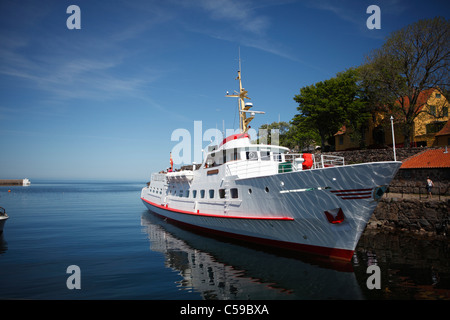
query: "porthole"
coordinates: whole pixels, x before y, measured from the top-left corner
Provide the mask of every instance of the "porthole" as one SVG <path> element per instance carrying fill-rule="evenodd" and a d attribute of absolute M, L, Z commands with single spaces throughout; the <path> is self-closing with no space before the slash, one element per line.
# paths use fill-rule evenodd
<path fill-rule="evenodd" d="M 252 189 L 250 187 L 248 190 L 249 195 L 250 194 L 252 194 Z"/>
<path fill-rule="evenodd" d="M 269 189 L 266 185 L 265 190 L 265 192 L 268 193 L 269 191 Z"/>

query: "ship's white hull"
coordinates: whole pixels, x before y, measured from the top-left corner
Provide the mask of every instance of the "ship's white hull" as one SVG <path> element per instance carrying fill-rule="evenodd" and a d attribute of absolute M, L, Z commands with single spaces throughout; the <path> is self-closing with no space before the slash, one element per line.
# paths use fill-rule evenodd
<path fill-rule="evenodd" d="M 221 199 L 216 196 L 212 199 L 171 196 L 167 193 L 151 192 L 150 187 L 142 188 L 141 198 L 148 209 L 162 217 L 195 229 L 233 238 L 278 247 L 322 255 L 346 260 L 350 260 L 360 237 L 377 204 L 377 201 L 400 167 L 401 162 L 390 161 L 289 172 L 249 178 L 224 177 L 220 179 L 206 181 L 198 187 L 207 190 L 229 189 L 234 188 L 238 190 L 240 196 L 235 199 L 228 197 Z M 167 190 L 171 186 L 161 180 L 161 189 Z M 189 188 L 196 188 L 194 182 Z"/>

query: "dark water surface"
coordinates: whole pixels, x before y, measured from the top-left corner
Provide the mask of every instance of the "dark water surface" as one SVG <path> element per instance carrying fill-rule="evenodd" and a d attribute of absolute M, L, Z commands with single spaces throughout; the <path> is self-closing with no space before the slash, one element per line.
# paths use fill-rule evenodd
<path fill-rule="evenodd" d="M 450 299 L 450 247 L 448 241 L 433 241 L 429 239 L 415 239 L 408 236 L 381 234 L 374 235 L 364 234 L 352 262 L 337 264 L 301 256 L 270 251 L 195 234 L 167 223 L 149 213 L 140 201 L 140 190 L 145 183 L 133 182 L 62 181 L 33 181 L 30 187 L 0 187 L 0 206 L 4 207 L 10 217 L 0 239 L 0 299 L 108 299 L 191 300 L 215 299 L 228 300 L 348 299 L 353 300 L 388 299 Z M 378 265 L 380 271 L 381 289 L 367 289 L 368 265 Z M 69 290 L 66 283 L 71 274 L 66 271 L 71 264 L 80 267 L 80 289 Z"/>

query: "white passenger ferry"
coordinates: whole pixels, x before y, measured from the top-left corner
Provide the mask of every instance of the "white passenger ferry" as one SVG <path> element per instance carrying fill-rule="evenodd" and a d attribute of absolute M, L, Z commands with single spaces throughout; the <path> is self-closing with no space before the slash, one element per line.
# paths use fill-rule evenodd
<path fill-rule="evenodd" d="M 239 98 L 240 133 L 226 137 L 219 145 L 209 146 L 202 164 L 176 172 L 153 173 L 149 185 L 141 190 L 141 199 L 149 210 L 166 219 L 200 231 L 233 238 L 245 242 L 251 242 L 346 260 L 350 260 L 360 237 L 380 198 L 402 163 L 398 161 L 391 161 L 346 165 L 343 158 L 321 155 L 319 160 L 311 154 L 291 154 L 288 148 L 272 145 L 252 144 L 248 132 L 248 124 L 253 118 L 254 114 L 247 118 L 251 105 L 244 103 L 248 92 L 242 87 L 241 74 L 238 70 L 239 93 L 227 96 Z"/>

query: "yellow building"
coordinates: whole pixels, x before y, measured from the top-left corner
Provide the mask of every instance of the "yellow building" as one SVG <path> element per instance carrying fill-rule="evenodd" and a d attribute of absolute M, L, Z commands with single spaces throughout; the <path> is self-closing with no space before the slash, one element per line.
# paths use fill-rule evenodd
<path fill-rule="evenodd" d="M 449 103 L 445 97 L 436 89 L 429 89 L 421 92 L 418 98 L 419 110 L 420 112 L 414 120 L 413 133 L 413 137 L 411 137 L 411 142 L 413 146 L 440 146 L 450 144 L 447 138 L 448 134 L 447 130 L 443 130 L 449 119 L 448 111 Z M 392 146 L 392 132 L 389 120 L 383 114 L 378 113 L 373 115 L 368 123 L 366 129 L 362 134 L 362 138 L 366 146 L 374 148 L 386 145 Z M 335 141 L 336 151 L 350 150 L 359 148 L 359 142 L 353 139 L 350 130 L 344 126 L 340 131 L 335 134 Z M 394 124 L 395 138 L 396 147 L 403 147 L 404 137 L 398 124 Z"/>

